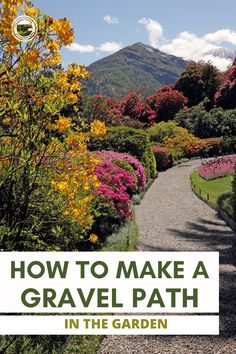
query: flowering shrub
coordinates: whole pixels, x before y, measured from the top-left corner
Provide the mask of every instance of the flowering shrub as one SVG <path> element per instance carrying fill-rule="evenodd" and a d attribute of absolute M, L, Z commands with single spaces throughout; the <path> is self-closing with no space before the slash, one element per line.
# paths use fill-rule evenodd
<path fill-rule="evenodd" d="M 157 171 L 161 171 L 165 170 L 172 165 L 172 160 L 171 155 L 168 149 L 163 147 L 157 146 L 152 146 L 152 151 L 154 154 L 156 161 L 157 167 Z"/>
<path fill-rule="evenodd" d="M 179 91 L 175 90 L 168 86 L 165 86 L 154 95 L 149 97 L 143 101 L 137 93 L 131 92 L 120 100 L 110 97 L 99 95 L 88 98 L 86 103 L 84 103 L 83 112 L 85 116 L 88 120 L 98 119 L 103 121 L 108 125 L 124 125 L 137 128 L 140 127 L 147 127 L 161 120 L 166 121 L 174 118 L 175 115 L 178 111 L 186 106 L 187 100 Z"/>
<path fill-rule="evenodd" d="M 198 172 L 201 177 L 207 180 L 210 180 L 229 175 L 234 174 L 236 161 L 236 155 L 231 155 L 233 156 L 227 156 L 221 157 L 205 162 L 204 161 L 198 169 Z"/>
<path fill-rule="evenodd" d="M 91 139 L 89 146 L 90 151 L 105 150 L 112 150 L 117 152 L 130 154 L 139 160 L 144 168 L 147 176 L 152 178 L 155 177 L 156 171 L 155 159 L 150 147 L 150 141 L 147 133 L 143 130 L 120 126 L 108 128 L 106 136 L 102 139 Z"/>
<path fill-rule="evenodd" d="M 162 122 L 155 124 L 147 130 L 149 137 L 151 142 L 161 144 L 163 143 L 164 138 L 176 136 L 179 132 L 179 128 L 177 123 L 173 121 L 168 121 L 170 122 Z"/>
<path fill-rule="evenodd" d="M 147 125 L 148 126 L 154 123 L 154 122 L 156 118 L 156 112 L 150 108 L 151 107 L 144 102 L 143 103 L 137 93 L 133 92 L 131 92 L 124 97 L 121 102 L 121 112 L 123 116 L 127 116 L 131 118 L 135 119 Z"/>
<path fill-rule="evenodd" d="M 90 77 L 85 67 L 74 64 L 69 65 L 65 71 L 60 64 L 60 53 L 61 46 L 72 44 L 74 35 L 69 21 L 65 19 L 56 20 L 34 8 L 31 1 L 19 0 L 10 1 L 2 0 L 0 15 L 0 41 L 1 45 L 0 68 L 0 151 L 0 248 L 6 250 L 49 250 L 78 249 L 80 242 L 86 240 L 94 220 L 94 211 L 91 206 L 96 197 L 94 191 L 101 185 L 93 170 L 99 161 L 88 153 L 87 145 L 91 137 L 103 137 L 106 132 L 105 124 L 95 120 L 85 134 L 81 129 L 82 121 L 78 120 L 77 125 L 61 113 L 63 109 L 80 101 L 82 87 L 81 80 Z M 16 16 L 23 13 L 32 15 L 37 23 L 39 30 L 35 40 L 24 46 L 13 37 L 11 25 Z"/>
<path fill-rule="evenodd" d="M 155 112 L 155 122 L 162 121 L 167 121 L 173 119 L 175 115 L 178 111 L 182 109 L 186 106 L 188 101 L 186 97 L 184 97 L 182 93 L 176 90 L 175 90 L 169 86 L 164 86 L 159 90 L 152 96 L 151 96 L 146 99 L 146 103 L 150 108 L 151 110 Z"/>
<path fill-rule="evenodd" d="M 111 151 L 100 151 L 96 152 L 96 156 L 103 159 L 110 160 L 115 159 L 123 161 L 127 161 L 133 168 L 138 180 L 138 191 L 142 191 L 144 188 L 147 180 L 144 169 L 142 165 L 137 159 L 130 155 L 124 153 L 120 153 Z"/>
<path fill-rule="evenodd" d="M 123 117 L 121 113 L 121 105 L 120 101 L 112 97 L 108 97 L 101 95 L 95 95 L 97 96 L 87 97 L 83 98 L 82 106 L 83 116 L 86 120 L 88 122 L 98 119 L 104 122 L 107 126 L 114 125 L 121 125 Z"/>
<path fill-rule="evenodd" d="M 123 218 L 132 216 L 132 210 L 130 204 L 130 197 L 127 191 L 133 188 L 134 184 L 134 178 L 131 173 L 130 173 L 114 164 L 110 161 L 103 161 L 95 167 L 95 174 L 98 178 L 101 183 L 96 192 L 100 197 L 104 201 L 109 204 L 113 211 L 116 212 L 119 217 Z"/>
<path fill-rule="evenodd" d="M 236 59 L 235 59 L 226 79 L 222 84 L 219 89 L 215 94 L 214 100 L 216 106 L 221 107 L 225 109 L 231 109 L 236 108 Z"/>
<path fill-rule="evenodd" d="M 179 134 L 178 134 L 173 137 L 168 137 L 164 138 L 163 142 L 163 146 L 167 147 L 167 148 L 175 151 L 177 157 L 188 156 L 189 152 L 196 153 L 198 150 L 200 146 L 201 142 L 199 138 L 197 138 L 187 131 L 186 129 L 179 127 Z"/>

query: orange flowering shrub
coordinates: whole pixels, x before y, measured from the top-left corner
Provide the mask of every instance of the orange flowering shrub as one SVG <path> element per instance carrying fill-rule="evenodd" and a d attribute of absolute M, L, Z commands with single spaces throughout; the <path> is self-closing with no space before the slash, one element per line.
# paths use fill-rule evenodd
<path fill-rule="evenodd" d="M 79 240 L 89 240 L 89 231 L 94 221 L 93 203 L 95 203 L 94 191 L 100 185 L 94 171 L 98 160 L 89 154 L 87 144 L 92 136 L 102 137 L 107 133 L 104 124 L 98 121 L 93 122 L 91 129 L 84 127 L 81 117 L 73 120 L 64 116 L 62 111 L 80 100 L 82 87 L 81 79 L 88 78 L 89 74 L 84 66 L 71 63 L 65 71 L 60 64 L 60 50 L 62 46 L 72 43 L 74 34 L 69 21 L 65 19 L 55 20 L 34 7 L 32 1 L 20 0 L 0 0 L 0 43 L 1 47 L 0 62 L 0 197 L 1 201 L 0 212 L 0 248 L 11 250 L 77 249 Z M 35 39 L 23 44 L 17 41 L 12 33 L 11 24 L 20 13 L 33 16 L 38 26 L 38 32 Z M 96 238 L 92 234 L 90 241 L 94 244 Z"/>
<path fill-rule="evenodd" d="M 180 127 L 176 127 L 175 133 L 176 134 L 171 137 L 164 137 L 163 142 L 164 146 L 171 150 L 175 150 L 174 151 L 178 158 L 186 155 L 188 150 L 192 148 L 197 148 L 197 146 L 201 144 L 201 139 L 197 138 L 193 134 L 189 133 L 187 129 Z"/>

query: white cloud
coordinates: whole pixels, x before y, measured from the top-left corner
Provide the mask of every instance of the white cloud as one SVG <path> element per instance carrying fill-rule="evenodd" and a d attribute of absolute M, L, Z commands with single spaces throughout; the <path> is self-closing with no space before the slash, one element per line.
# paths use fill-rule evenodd
<path fill-rule="evenodd" d="M 228 29 L 222 29 L 215 32 L 211 33 L 210 33 L 204 36 L 204 39 L 210 42 L 216 43 L 219 44 L 223 42 L 226 42 L 236 45 L 236 32 L 233 31 Z"/>
<path fill-rule="evenodd" d="M 143 24 L 146 28 L 148 32 L 149 36 L 149 41 L 152 46 L 156 48 L 157 48 L 160 43 L 160 40 L 163 40 L 163 35 L 164 33 L 162 25 L 157 21 L 150 18 L 143 18 L 138 21 L 139 24 Z"/>
<path fill-rule="evenodd" d="M 107 15 L 103 17 L 103 19 L 106 23 L 110 25 L 113 24 L 118 24 L 119 22 L 118 18 L 114 16 Z"/>
<path fill-rule="evenodd" d="M 206 34 L 202 37 L 199 37 L 193 33 L 186 31 L 179 34 L 172 40 L 167 41 L 164 37 L 164 33 L 162 25 L 158 21 L 148 18 L 149 19 L 143 18 L 138 21 L 139 24 L 144 24 L 148 33 L 149 42 L 152 46 L 159 49 L 164 52 L 183 58 L 187 60 L 193 60 L 197 61 L 201 60 L 206 61 L 211 61 L 215 65 L 221 70 L 225 70 L 232 62 L 231 60 L 206 54 L 209 50 L 220 48 L 220 44 L 227 42 L 236 45 L 236 33 L 228 29 L 224 29 L 211 33 Z"/>
<path fill-rule="evenodd" d="M 82 45 L 78 43 L 74 43 L 76 42 L 72 43 L 71 45 L 67 46 L 67 50 L 68 49 L 73 52 L 87 53 L 91 53 L 95 51 L 96 50 L 94 46 L 90 45 Z"/>
<path fill-rule="evenodd" d="M 99 51 L 111 53 L 113 53 L 120 50 L 123 46 L 121 42 L 117 43 L 119 42 L 104 42 L 106 43 L 102 43 L 97 49 Z"/>
<path fill-rule="evenodd" d="M 217 46 L 212 44 L 208 42 L 202 38 L 196 36 L 195 34 L 187 32 L 181 32 L 177 37 L 167 44 L 162 45 L 158 48 L 165 52 L 171 54 L 181 57 L 188 60 L 189 59 L 195 60 L 197 61 L 203 59 L 202 56 L 208 51 L 212 49 L 218 48 Z"/>
<path fill-rule="evenodd" d="M 232 60 L 224 58 L 214 56 L 210 55 L 204 55 L 203 58 L 203 60 L 207 62 L 209 61 L 215 65 L 216 67 L 222 71 L 224 71 L 232 64 Z"/>
<path fill-rule="evenodd" d="M 121 42 L 107 42 L 101 43 L 99 47 L 95 47 L 95 46 L 89 44 L 87 45 L 82 45 L 75 42 L 68 46 L 67 45 L 67 49 L 73 52 L 78 52 L 82 54 L 94 53 L 95 52 L 97 56 L 100 55 L 99 52 L 113 53 L 121 49 L 122 49 L 123 45 Z"/>

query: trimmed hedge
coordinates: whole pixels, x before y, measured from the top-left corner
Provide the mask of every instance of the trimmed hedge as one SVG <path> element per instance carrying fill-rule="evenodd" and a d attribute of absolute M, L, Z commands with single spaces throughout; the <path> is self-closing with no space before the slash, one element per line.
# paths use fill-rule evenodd
<path fill-rule="evenodd" d="M 102 139 L 94 138 L 90 140 L 89 147 L 90 151 L 103 150 L 112 150 L 118 152 L 124 153 L 128 153 L 133 156 L 137 158 L 142 164 L 148 177 L 153 178 L 156 172 L 156 164 L 154 156 L 151 150 L 149 137 L 146 132 L 138 129 L 122 126 L 108 128 L 107 135 Z"/>

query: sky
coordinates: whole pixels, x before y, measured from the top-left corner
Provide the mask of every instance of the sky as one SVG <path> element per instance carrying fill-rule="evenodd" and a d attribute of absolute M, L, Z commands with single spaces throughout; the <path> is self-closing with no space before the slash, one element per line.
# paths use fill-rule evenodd
<path fill-rule="evenodd" d="M 227 60 L 213 57 L 205 53 L 212 49 L 222 47 L 236 49 L 236 23 L 235 19 L 236 5 L 236 0 L 171 0 L 121 0 L 117 1 L 107 0 L 33 0 L 36 6 L 55 18 L 68 17 L 75 31 L 75 39 L 72 45 L 62 49 L 63 63 L 65 65 L 74 62 L 87 65 L 95 61 L 113 53 L 123 47 L 139 42 L 150 45 L 170 54 L 193 60 L 210 60 L 223 71 L 231 62 Z"/>

